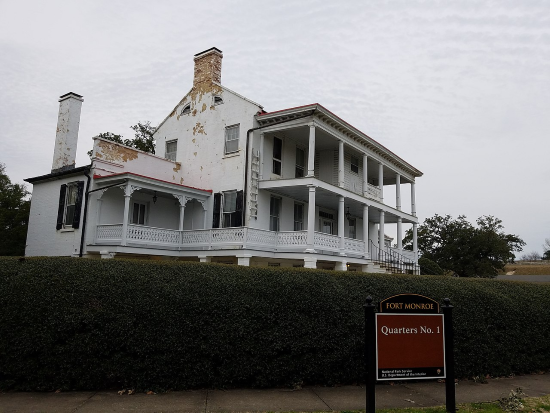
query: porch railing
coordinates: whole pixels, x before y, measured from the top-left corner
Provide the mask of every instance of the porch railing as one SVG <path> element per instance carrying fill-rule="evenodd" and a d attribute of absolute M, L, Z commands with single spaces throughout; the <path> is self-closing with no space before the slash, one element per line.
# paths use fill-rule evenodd
<path fill-rule="evenodd" d="M 129 224 L 126 237 L 126 241 L 130 244 L 145 244 L 160 245 L 171 248 L 186 249 L 245 248 L 249 248 L 273 251 L 287 251 L 291 252 L 304 251 L 307 247 L 307 231 L 282 231 L 278 232 L 245 227 L 212 229 L 188 230 L 181 231 Z M 100 244 L 111 243 L 118 243 L 122 241 L 122 224 L 110 224 L 106 225 L 97 225 L 96 242 Z M 314 249 L 323 251 L 340 252 L 340 238 L 334 235 L 314 232 Z M 344 253 L 363 256 L 365 252 L 364 247 L 364 241 L 360 240 L 344 238 Z"/>
<path fill-rule="evenodd" d="M 410 251 L 411 255 L 408 251 L 404 250 L 400 252 L 389 247 L 381 248 L 371 240 L 369 240 L 370 244 L 370 255 L 373 262 L 381 266 L 394 273 L 398 273 L 419 274 L 419 267 L 414 256 L 414 252 Z M 406 257 L 403 253 L 407 253 Z"/>

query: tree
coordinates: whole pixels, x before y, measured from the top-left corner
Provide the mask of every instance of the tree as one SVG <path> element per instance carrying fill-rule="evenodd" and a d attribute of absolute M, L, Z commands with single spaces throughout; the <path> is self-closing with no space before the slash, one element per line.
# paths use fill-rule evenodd
<path fill-rule="evenodd" d="M 545 241 L 544 245 L 543 243 L 543 248 L 544 252 L 542 258 L 544 260 L 550 260 L 550 238 L 546 238 Z"/>
<path fill-rule="evenodd" d="M 452 271 L 462 277 L 495 277 L 505 264 L 514 260 L 514 251 L 521 251 L 525 242 L 515 235 L 507 234 L 503 231 L 502 221 L 492 216 L 483 216 L 477 219 L 477 227 L 473 226 L 462 214 L 455 220 L 449 215 L 441 216 L 437 215 L 427 219 L 418 228 L 418 248 L 420 255 L 433 261 L 445 270 Z M 408 230 L 403 241 L 405 248 L 412 249 L 412 230 Z"/>
<path fill-rule="evenodd" d="M 536 261 L 541 260 L 541 256 L 539 252 L 533 251 L 533 252 L 525 254 L 522 255 L 520 259 L 524 261 Z"/>
<path fill-rule="evenodd" d="M 134 139 L 123 139 L 122 135 L 115 134 L 111 132 L 107 132 L 98 134 L 97 137 L 111 141 L 149 153 L 155 154 L 155 146 L 153 136 L 155 128 L 151 126 L 149 121 L 143 123 L 139 122 L 137 124 L 129 127 L 135 131 Z M 87 154 L 91 157 L 93 152 L 91 149 Z"/>
<path fill-rule="evenodd" d="M 0 163 L 0 256 L 15 256 L 24 255 L 25 249 L 29 214 L 30 208 L 30 201 L 26 198 L 29 194 L 24 185 L 16 184 L 12 184 L 10 179 L 5 172 L 5 165 Z"/>

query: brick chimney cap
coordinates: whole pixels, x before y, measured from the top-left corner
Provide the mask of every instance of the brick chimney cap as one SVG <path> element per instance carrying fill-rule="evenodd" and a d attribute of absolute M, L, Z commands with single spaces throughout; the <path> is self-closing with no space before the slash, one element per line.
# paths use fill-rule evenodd
<path fill-rule="evenodd" d="M 79 100 L 83 101 L 83 96 L 75 93 L 73 92 L 69 92 L 59 97 L 59 101 L 61 101 L 70 98 L 75 98 Z"/>
<path fill-rule="evenodd" d="M 207 53 L 213 51 L 215 51 L 221 54 L 223 53 L 222 51 L 215 47 L 213 47 L 211 48 L 201 52 L 194 55 L 194 57 L 198 57 L 199 56 Z"/>

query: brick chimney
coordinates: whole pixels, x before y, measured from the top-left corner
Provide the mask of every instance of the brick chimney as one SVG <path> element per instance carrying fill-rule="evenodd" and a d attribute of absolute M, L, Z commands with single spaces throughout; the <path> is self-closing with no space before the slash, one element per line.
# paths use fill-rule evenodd
<path fill-rule="evenodd" d="M 214 47 L 194 55 L 194 60 L 195 64 L 194 69 L 194 77 L 193 86 L 196 87 L 202 84 L 214 82 L 221 85 L 221 67 L 223 55 L 221 50 Z"/>
<path fill-rule="evenodd" d="M 83 100 L 82 96 L 71 92 L 64 95 L 60 96 L 59 100 L 60 104 L 59 110 L 53 159 L 51 172 L 58 172 L 74 168 L 75 167 L 78 136 L 81 108 Z"/>

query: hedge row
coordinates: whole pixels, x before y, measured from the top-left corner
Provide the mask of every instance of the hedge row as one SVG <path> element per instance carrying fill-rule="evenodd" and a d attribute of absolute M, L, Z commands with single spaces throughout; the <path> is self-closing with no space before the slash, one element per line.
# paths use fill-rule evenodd
<path fill-rule="evenodd" d="M 0 260 L 0 387 L 4 389 L 35 390 L 128 388 L 160 390 L 208 387 L 257 386 L 286 386 L 298 383 L 322 384 L 355 383 L 364 381 L 364 329 L 363 306 L 367 295 L 372 295 L 376 301 L 400 293 L 418 293 L 437 299 L 449 297 L 454 305 L 456 373 L 461 377 L 483 374 L 501 375 L 550 369 L 550 286 L 506 282 L 484 279 L 461 279 L 431 276 L 397 276 L 356 274 L 302 269 L 251 268 L 226 265 L 162 262 L 58 258 L 6 259 Z"/>

